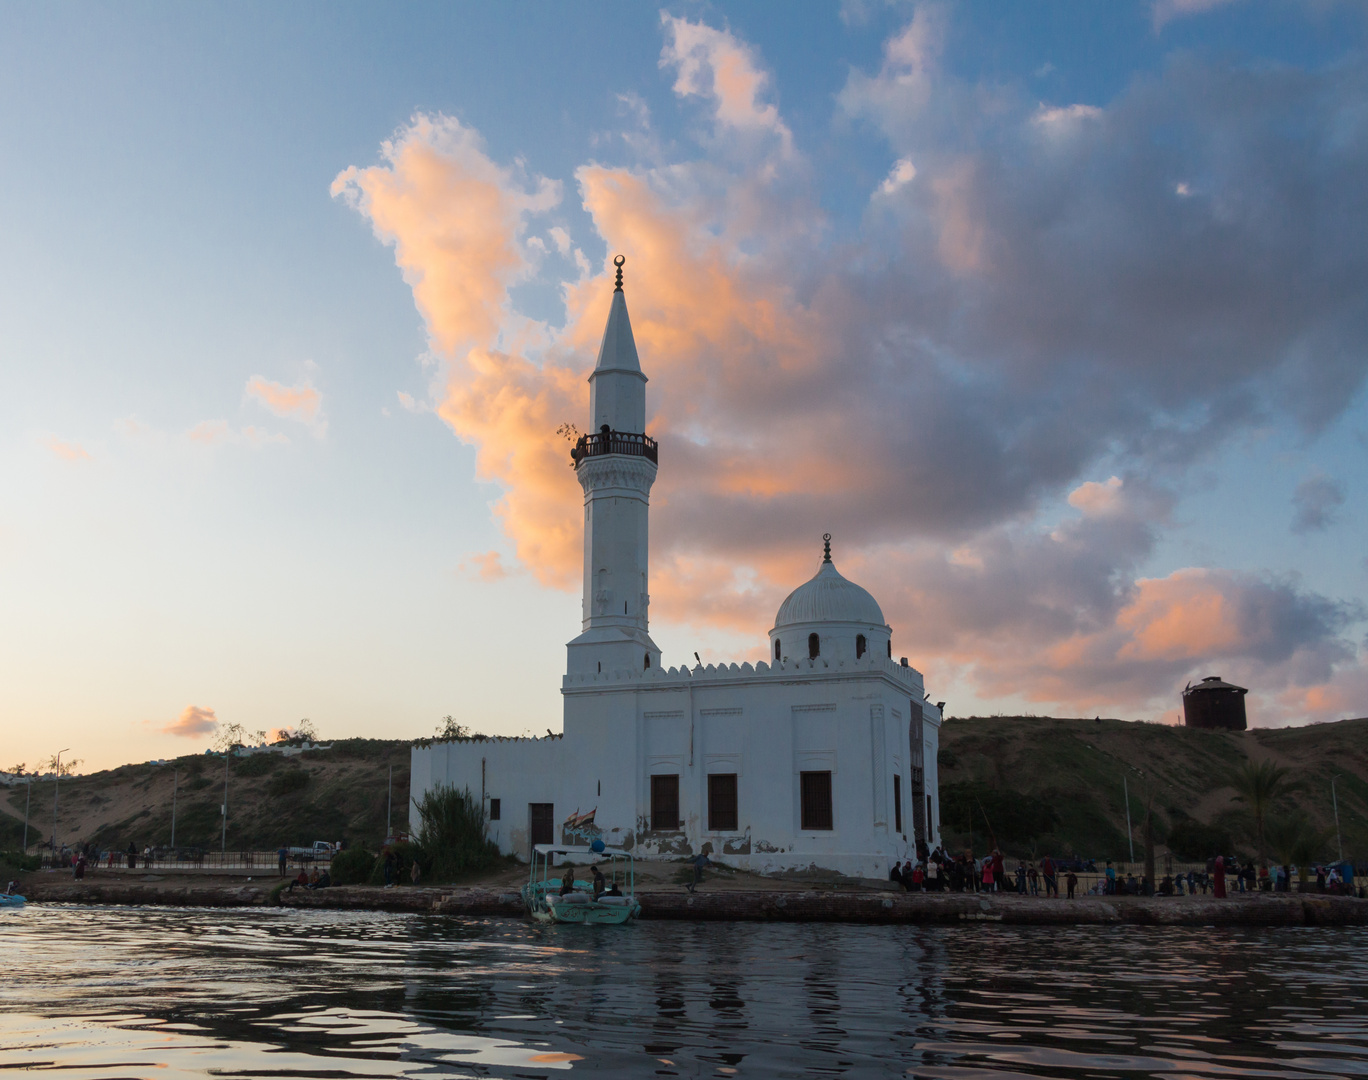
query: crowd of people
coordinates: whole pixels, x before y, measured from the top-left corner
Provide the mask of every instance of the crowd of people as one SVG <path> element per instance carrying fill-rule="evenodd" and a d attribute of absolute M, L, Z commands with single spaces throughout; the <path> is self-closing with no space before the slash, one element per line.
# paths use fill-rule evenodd
<path fill-rule="evenodd" d="M 1037 862 L 1017 859 L 1013 870 L 999 848 L 977 859 L 970 851 L 950 856 L 939 846 L 932 852 L 922 840 L 917 842 L 916 861 L 894 862 L 888 877 L 908 892 L 967 892 L 1008 893 L 1059 898 L 1061 880 L 1068 899 L 1074 899 L 1079 889 L 1078 867 L 1096 872 L 1096 863 L 1073 860 L 1065 867 L 1047 854 Z M 1088 895 L 1173 896 L 1209 894 L 1222 899 L 1235 892 L 1291 892 L 1295 867 L 1275 865 L 1256 868 L 1254 862 L 1219 856 L 1209 860 L 1205 869 L 1167 874 L 1156 884 L 1143 873 L 1138 879 L 1133 872 L 1120 873 L 1109 860 L 1095 881 L 1086 891 Z M 1353 885 L 1335 865 L 1314 867 L 1316 892 L 1353 895 Z"/>
<path fill-rule="evenodd" d="M 1004 854 L 999 848 L 980 858 L 975 858 L 971 851 L 950 856 L 939 846 L 932 852 L 924 841 L 917 841 L 915 863 L 910 859 L 892 866 L 888 877 L 908 891 L 1002 892 L 1059 897 L 1061 877 L 1069 899 L 1074 898 L 1079 881 L 1072 866 L 1064 870 L 1048 854 L 1037 862 L 1018 862 L 1014 872 L 1009 872 Z"/>

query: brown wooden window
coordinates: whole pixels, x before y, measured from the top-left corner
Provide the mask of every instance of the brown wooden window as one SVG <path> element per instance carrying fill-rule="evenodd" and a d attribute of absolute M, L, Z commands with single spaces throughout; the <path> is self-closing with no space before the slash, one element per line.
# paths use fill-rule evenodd
<path fill-rule="evenodd" d="M 679 805 L 679 774 L 651 775 L 651 827 L 653 831 L 672 831 L 680 828 Z"/>
<path fill-rule="evenodd" d="M 708 827 L 710 831 L 735 831 L 738 827 L 738 787 L 736 774 L 708 774 Z"/>
<path fill-rule="evenodd" d="M 816 632 L 809 635 L 808 644 L 810 658 L 817 658 L 820 654 L 820 637 Z"/>
<path fill-rule="evenodd" d="M 801 827 L 803 831 L 833 830 L 831 771 L 800 772 Z"/>
<path fill-rule="evenodd" d="M 490 798 L 489 803 L 488 821 L 496 821 L 500 820 L 501 814 L 501 800 L 498 798 Z"/>
<path fill-rule="evenodd" d="M 894 807 L 895 825 L 895 832 L 902 833 L 902 812 L 900 775 L 894 775 L 893 780 Z"/>

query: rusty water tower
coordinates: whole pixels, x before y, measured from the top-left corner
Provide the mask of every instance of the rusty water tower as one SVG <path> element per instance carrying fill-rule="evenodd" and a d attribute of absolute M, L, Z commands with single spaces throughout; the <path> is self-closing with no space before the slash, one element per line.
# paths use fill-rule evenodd
<path fill-rule="evenodd" d="M 1184 726 L 1194 728 L 1242 731 L 1247 729 L 1246 711 L 1244 698 L 1248 689 L 1225 682 L 1218 676 L 1208 676 L 1195 685 L 1189 683 L 1183 692 L 1184 712 Z"/>

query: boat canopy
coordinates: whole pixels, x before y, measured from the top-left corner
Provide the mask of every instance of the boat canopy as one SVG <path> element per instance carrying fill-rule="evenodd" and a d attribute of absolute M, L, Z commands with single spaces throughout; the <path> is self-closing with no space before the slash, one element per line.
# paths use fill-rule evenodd
<path fill-rule="evenodd" d="M 595 857 L 624 857 L 631 858 L 630 854 L 620 849 L 603 848 L 600 852 L 587 845 L 571 845 L 535 844 L 533 850 L 537 853 L 545 855 L 581 855 Z"/>

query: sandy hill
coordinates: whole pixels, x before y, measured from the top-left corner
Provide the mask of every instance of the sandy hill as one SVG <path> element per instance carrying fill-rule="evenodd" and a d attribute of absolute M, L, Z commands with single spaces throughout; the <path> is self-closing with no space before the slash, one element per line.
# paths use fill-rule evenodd
<path fill-rule="evenodd" d="M 940 760 L 943 828 L 951 843 L 983 850 L 989 827 L 1007 851 L 1026 855 L 1047 852 L 1120 859 L 1127 855 L 1124 777 L 1140 852 L 1139 827 L 1147 804 L 1152 807 L 1159 839 L 1187 819 L 1228 833 L 1235 848 L 1248 852 L 1248 812 L 1235 799 L 1229 778 L 1244 762 L 1268 760 L 1288 769 L 1298 789 L 1274 806 L 1273 817 L 1305 812 L 1319 828 L 1334 830 L 1330 780 L 1336 775 L 1340 820 L 1346 853 L 1368 854 L 1368 718 L 1303 727 L 1219 733 L 1150 723 L 1042 717 L 951 718 L 943 725 Z"/>
<path fill-rule="evenodd" d="M 410 746 L 409 741 L 352 739 L 290 758 L 271 753 L 229 760 L 227 845 L 230 850 L 270 850 L 281 844 L 306 845 L 320 839 L 376 846 L 385 834 L 388 769 L 393 766 L 393 810 L 396 829 L 406 829 L 409 788 Z M 135 764 L 61 780 L 57 829 L 60 842 L 90 841 L 102 846 L 170 844 L 173 786 L 176 786 L 176 847 L 219 849 L 221 833 L 220 805 L 224 794 L 224 759 L 196 754 L 162 764 Z M 22 841 L 25 787 L 0 789 L 0 848 L 17 848 Z M 53 827 L 53 781 L 33 784 L 29 840 L 50 838 Z"/>
<path fill-rule="evenodd" d="M 1148 803 L 1160 840 L 1186 821 L 1227 833 L 1235 847 L 1248 851 L 1246 811 L 1234 800 L 1229 775 L 1245 761 L 1269 759 L 1289 769 L 1299 788 L 1274 808 L 1278 816 L 1303 811 L 1322 829 L 1334 829 L 1329 780 L 1336 776 L 1345 853 L 1368 854 L 1368 718 L 1307 727 L 1228 733 L 1110 720 L 1033 717 L 950 718 L 942 729 L 941 773 L 943 830 L 950 845 L 983 850 L 989 831 L 1010 854 L 1071 854 L 1122 859 L 1127 853 L 1123 776 L 1127 779 L 1139 852 L 1139 826 Z M 342 739 L 326 749 L 287 759 L 272 754 L 233 760 L 229 763 L 229 850 L 263 850 L 327 839 L 374 846 L 385 834 L 387 770 L 394 766 L 394 824 L 402 830 L 408 815 L 410 742 Z M 58 838 L 121 846 L 170 843 L 173 776 L 178 772 L 176 846 L 219 848 L 223 761 L 200 754 L 160 765 L 136 764 L 62 781 Z M 0 789 L 0 850 L 20 845 L 25 788 Z M 30 840 L 51 835 L 53 783 L 34 784 Z"/>

